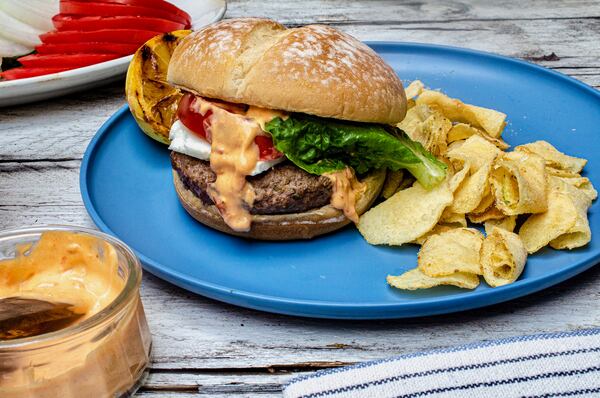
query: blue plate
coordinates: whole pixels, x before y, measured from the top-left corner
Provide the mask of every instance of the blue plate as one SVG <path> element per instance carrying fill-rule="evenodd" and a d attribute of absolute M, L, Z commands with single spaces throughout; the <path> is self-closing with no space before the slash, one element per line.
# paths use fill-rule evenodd
<path fill-rule="evenodd" d="M 385 279 L 388 274 L 396 275 L 416 266 L 416 246 L 398 248 L 370 246 L 352 226 L 335 233 L 309 241 L 279 242 L 262 242 L 233 237 L 205 227 L 190 217 L 180 205 L 172 184 L 168 150 L 140 132 L 126 105 L 103 125 L 86 150 L 81 169 L 80 182 L 84 203 L 93 220 L 100 229 L 121 239 L 134 249 L 149 272 L 186 289 L 211 298 L 241 306 L 279 313 L 324 318 L 370 319 L 412 317 L 452 312 L 485 306 L 519 297 L 548 287 L 578 274 L 600 260 L 600 245 L 597 238 L 583 248 L 571 251 L 544 250 L 530 257 L 523 274 L 516 283 L 493 289 L 482 283 L 474 292 L 447 286 L 416 292 L 404 292 L 388 287 Z M 568 154 L 589 159 L 586 170 L 594 185 L 600 186 L 600 165 L 597 161 L 600 148 L 600 94 L 595 90 L 571 78 L 525 62 L 476 51 L 431 45 L 395 43 L 369 43 L 406 81 L 420 79 L 428 85 L 466 102 L 501 110 L 509 115 L 504 137 L 513 146 L 541 139 L 547 140 Z M 597 201 L 590 209 L 590 224 L 594 235 L 600 231 Z"/>

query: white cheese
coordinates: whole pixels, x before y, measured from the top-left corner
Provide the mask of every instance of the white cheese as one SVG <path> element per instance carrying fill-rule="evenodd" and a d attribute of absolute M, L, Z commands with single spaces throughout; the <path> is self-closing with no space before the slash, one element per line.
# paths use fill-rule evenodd
<path fill-rule="evenodd" d="M 211 147 L 210 143 L 195 134 L 178 120 L 172 125 L 169 136 L 171 143 L 169 147 L 170 150 L 190 156 L 199 159 L 207 161 L 210 159 Z M 269 169 L 275 165 L 285 160 L 284 156 L 274 160 L 264 161 L 259 160 L 250 175 L 252 176 L 257 175 Z"/>
<path fill-rule="evenodd" d="M 205 140 L 201 138 L 192 132 L 178 120 L 172 125 L 169 136 L 171 143 L 169 147 L 170 150 L 203 160 L 208 161 L 211 153 L 211 145 Z"/>

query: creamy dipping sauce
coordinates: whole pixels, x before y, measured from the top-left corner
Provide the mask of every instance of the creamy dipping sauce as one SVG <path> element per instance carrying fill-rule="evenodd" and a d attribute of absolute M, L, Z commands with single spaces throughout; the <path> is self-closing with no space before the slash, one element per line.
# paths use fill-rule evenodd
<path fill-rule="evenodd" d="M 118 259 L 114 246 L 90 236 L 61 231 L 44 232 L 39 241 L 33 245 L 29 244 L 18 246 L 15 259 L 0 260 L 0 298 L 19 297 L 71 304 L 70 310 L 83 316 L 79 320 L 85 319 L 99 312 L 113 301 L 123 289 L 124 281 L 118 277 Z"/>
<path fill-rule="evenodd" d="M 356 210 L 356 203 L 357 195 L 362 194 L 366 188 L 366 185 L 358 181 L 352 169 L 348 167 L 339 171 L 323 174 L 332 181 L 332 190 L 331 205 L 335 208 L 343 211 L 346 217 L 356 223 L 360 220 Z"/>
<path fill-rule="evenodd" d="M 74 232 L 61 228 L 61 230 L 44 230 L 37 235 L 38 241 L 31 244 L 32 233 L 4 238 L 1 255 L 15 257 L 0 261 L 0 297 L 15 296 L 58 302 L 72 303 L 72 310 L 82 314 L 69 324 L 49 330 L 40 326 L 41 333 L 28 334 L 31 325 L 47 325 L 37 321 L 41 316 L 33 316 L 23 335 L 17 334 L 0 341 L 0 398 L 40 397 L 49 398 L 74 398 L 92 396 L 99 398 L 120 397 L 133 389 L 144 374 L 149 358 L 151 339 L 139 294 L 140 266 L 133 253 L 117 242 L 113 243 L 91 231 Z"/>

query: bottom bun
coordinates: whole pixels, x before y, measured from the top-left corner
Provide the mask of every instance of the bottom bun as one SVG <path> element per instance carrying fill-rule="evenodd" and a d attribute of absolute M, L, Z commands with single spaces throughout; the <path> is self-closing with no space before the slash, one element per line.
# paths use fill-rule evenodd
<path fill-rule="evenodd" d="M 198 221 L 210 227 L 232 235 L 262 240 L 283 240 L 308 239 L 337 230 L 350 223 L 349 219 L 344 216 L 343 212 L 330 205 L 325 206 L 301 213 L 269 215 L 253 215 L 251 230 L 247 232 L 234 231 L 224 221 L 217 208 L 214 204 L 206 204 L 191 191 L 185 187 L 177 172 L 173 169 L 173 176 L 175 188 L 180 201 L 187 212 Z M 380 170 L 369 175 L 361 180 L 367 187 L 364 193 L 357 198 L 356 210 L 359 215 L 365 212 L 372 204 L 378 196 L 382 188 L 385 178 L 385 170 Z"/>

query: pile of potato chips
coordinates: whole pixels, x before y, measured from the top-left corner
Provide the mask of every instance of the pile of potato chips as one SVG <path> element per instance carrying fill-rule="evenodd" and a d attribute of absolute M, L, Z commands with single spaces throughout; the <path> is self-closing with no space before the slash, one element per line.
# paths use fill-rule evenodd
<path fill-rule="evenodd" d="M 421 81 L 415 81 L 406 88 L 409 108 L 406 117 L 398 126 L 449 166 L 446 180 L 432 190 L 427 190 L 402 172 L 389 172 L 382 194 L 386 200 L 368 211 L 360 218 L 358 229 L 369 243 L 395 245 L 413 243 L 421 245 L 418 257 L 418 267 L 398 276 L 388 276 L 388 283 L 396 288 L 412 290 L 447 284 L 474 290 L 479 284 L 481 274 L 488 285 L 495 287 L 514 282 L 523 271 L 528 255 L 548 245 L 555 249 L 572 249 L 586 245 L 592 239 L 586 212 L 598 195 L 589 179 L 580 175 L 587 160 L 565 155 L 544 140 L 518 146 L 508 153 L 509 146 L 502 138 L 506 115 L 497 111 L 463 103 L 440 92 L 426 89 Z M 468 227 L 467 220 L 476 224 L 484 223 L 485 235 L 476 229 Z M 518 233 L 513 232 L 520 223 Z"/>

